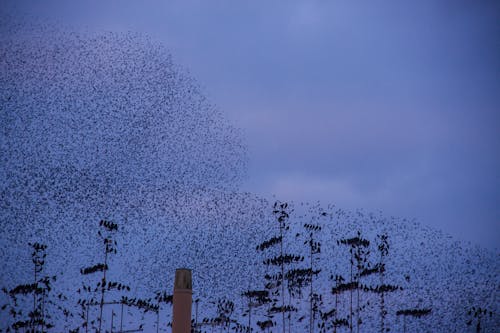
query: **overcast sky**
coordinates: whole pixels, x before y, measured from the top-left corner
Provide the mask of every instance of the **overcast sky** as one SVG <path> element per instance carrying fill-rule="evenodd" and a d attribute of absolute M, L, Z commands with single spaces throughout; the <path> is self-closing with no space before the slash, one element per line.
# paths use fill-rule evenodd
<path fill-rule="evenodd" d="M 439 228 L 461 240 L 469 240 L 495 249 L 500 240 L 500 1 L 427 0 L 411 1 L 138 1 L 2 1 L 0 8 L 3 13 L 32 15 L 79 29 L 98 31 L 138 31 L 165 45 L 172 53 L 175 61 L 189 70 L 202 86 L 209 97 L 235 126 L 241 128 L 249 149 L 249 171 L 243 189 L 269 198 L 274 194 L 282 200 L 333 202 L 340 207 L 382 211 L 387 215 L 415 218 L 421 223 Z"/>

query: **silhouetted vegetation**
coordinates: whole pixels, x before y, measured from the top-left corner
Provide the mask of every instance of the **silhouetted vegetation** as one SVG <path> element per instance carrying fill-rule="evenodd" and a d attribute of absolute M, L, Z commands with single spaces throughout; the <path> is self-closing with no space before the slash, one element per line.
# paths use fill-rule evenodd
<path fill-rule="evenodd" d="M 321 217 L 328 217 L 327 213 L 320 210 L 312 215 L 305 216 L 309 221 L 300 225 L 291 216 L 292 209 L 287 203 L 275 202 L 271 213 L 277 224 L 277 233 L 256 245 L 257 252 L 265 254 L 262 263 L 265 273 L 261 281 L 255 281 L 255 285 L 262 287 L 241 292 L 241 302 L 225 298 L 204 302 L 213 305 L 214 315 L 198 321 L 198 298 L 195 302 L 196 316 L 192 323 L 192 332 L 199 333 L 230 331 L 242 333 L 279 331 L 287 333 L 306 330 L 310 332 L 361 332 L 365 315 L 371 318 L 370 324 L 374 325 L 373 317 L 378 317 L 378 331 L 383 333 L 395 330 L 387 321 L 387 315 L 402 319 L 402 332 L 406 332 L 409 324 L 418 327 L 419 321 L 431 314 L 432 308 L 422 307 L 397 309 L 387 300 L 390 293 L 405 292 L 399 285 L 388 283 L 394 277 L 387 265 L 390 253 L 389 234 L 377 234 L 373 243 L 360 230 L 352 237 L 333 239 L 326 243 L 320 241 L 323 228 Z M 0 309 L 10 316 L 9 324 L 1 331 L 10 332 L 45 332 L 56 331 L 56 327 L 51 321 L 55 309 L 64 314 L 58 318 L 68 332 L 141 332 L 148 321 L 159 333 L 161 327 L 167 328 L 172 326 L 169 319 L 171 308 L 165 307 L 165 326 L 161 325 L 162 304 L 171 305 L 173 296 L 165 291 L 157 291 L 152 298 L 129 297 L 131 287 L 121 282 L 110 280 L 110 256 L 117 254 L 118 243 L 115 239 L 118 228 L 117 223 L 101 220 L 97 234 L 100 241 L 102 261 L 81 268 L 82 286 L 77 290 L 80 324 L 71 330 L 75 323 L 72 312 L 56 302 L 68 299 L 60 293 L 54 303 L 51 299 L 51 283 L 56 281 L 56 276 L 47 276 L 44 271 L 46 245 L 32 243 L 33 282 L 2 289 L 10 301 Z M 493 312 L 482 308 L 472 307 L 467 313 L 469 318 L 465 324 L 476 328 L 476 332 L 482 332 L 484 318 L 493 316 Z M 320 261 L 324 245 L 334 247 L 335 257 Z M 342 259 L 348 267 L 337 266 L 337 273 L 323 263 Z M 313 283 L 323 275 L 327 275 L 331 284 L 329 289 L 323 289 L 321 285 Z M 138 324 L 135 328 L 124 327 L 128 312 L 128 323 Z M 56 305 L 49 312 L 46 304 Z M 32 303 L 29 311 L 25 312 L 28 302 Z M 291 253 L 298 249 L 302 249 L 302 253 Z M 348 273 L 347 280 L 340 272 Z M 295 237 L 288 237 L 291 232 L 295 232 Z M 108 305 L 111 311 L 103 311 Z M 147 312 L 155 315 L 147 318 Z M 303 298 L 305 288 L 308 296 Z"/>
<path fill-rule="evenodd" d="M 410 309 L 398 310 L 396 313 L 397 316 L 402 316 L 403 318 L 403 333 L 406 333 L 406 328 L 407 328 L 406 324 L 407 318 L 408 317 L 420 318 L 428 315 L 432 312 L 430 308 L 421 308 L 423 309 L 417 308 L 414 308 Z"/>
<path fill-rule="evenodd" d="M 279 230 L 279 234 L 263 242 L 257 246 L 257 250 L 263 251 L 267 249 L 278 247 L 278 254 L 264 260 L 264 265 L 277 267 L 278 271 L 265 275 L 265 289 L 268 290 L 272 301 L 269 305 L 267 312 L 267 316 L 268 320 L 261 323 L 260 327 L 266 329 L 275 325 L 272 320 L 276 314 L 281 314 L 282 320 L 281 328 L 283 333 L 286 331 L 286 313 L 290 319 L 291 312 L 296 312 L 297 308 L 291 304 L 291 296 L 296 285 L 295 274 L 291 270 L 284 272 L 290 265 L 304 261 L 304 256 L 286 253 L 284 245 L 285 234 L 289 229 L 288 221 L 290 216 L 290 209 L 287 203 L 274 202 L 273 211 L 273 215 L 278 223 Z M 288 305 L 285 302 L 285 280 L 288 273 L 289 296 L 290 296 Z"/>
<path fill-rule="evenodd" d="M 491 317 L 493 316 L 493 312 L 484 308 L 476 307 L 472 307 L 467 313 L 467 314 L 470 319 L 466 322 L 467 326 L 473 326 L 475 323 L 475 329 L 476 333 L 480 333 L 482 331 L 481 320 L 485 317 Z"/>
<path fill-rule="evenodd" d="M 67 317 L 73 316 L 68 310 L 55 303 L 52 292 L 52 283 L 58 279 L 55 275 L 51 276 L 47 275 L 44 270 L 47 255 L 46 253 L 47 245 L 36 242 L 27 244 L 32 248 L 31 260 L 33 265 L 33 279 L 31 283 L 20 284 L 10 289 L 2 288 L 3 293 L 8 296 L 9 302 L 1 306 L 1 311 L 7 311 L 10 318 L 10 325 L 5 329 L 7 333 L 12 330 L 15 332 L 21 331 L 26 332 L 45 332 L 54 327 L 52 320 L 52 314 L 48 309 L 49 305 L 61 312 Z M 62 293 L 56 297 L 60 300 L 67 299 Z M 31 308 L 27 305 L 32 302 Z"/>

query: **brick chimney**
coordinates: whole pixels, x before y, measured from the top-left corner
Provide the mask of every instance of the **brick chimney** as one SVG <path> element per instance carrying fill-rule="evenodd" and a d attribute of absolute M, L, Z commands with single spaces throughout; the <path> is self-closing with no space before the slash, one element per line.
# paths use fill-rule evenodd
<path fill-rule="evenodd" d="M 173 314 L 172 333 L 191 333 L 191 319 L 192 297 L 192 274 L 190 269 L 180 268 L 182 269 L 176 269 L 174 286 L 173 301 Z"/>

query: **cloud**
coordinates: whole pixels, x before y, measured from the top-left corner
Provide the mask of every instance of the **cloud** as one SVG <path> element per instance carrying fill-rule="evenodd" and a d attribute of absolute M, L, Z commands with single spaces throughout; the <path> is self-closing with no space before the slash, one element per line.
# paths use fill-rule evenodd
<path fill-rule="evenodd" d="M 98 27 L 124 26 L 134 30 L 139 27 L 172 48 L 174 59 L 187 67 L 206 89 L 211 98 L 246 135 L 250 155 L 249 176 L 245 188 L 263 194 L 273 191 L 285 194 L 289 192 L 306 199 L 320 194 L 362 207 L 376 207 L 410 217 L 417 217 L 456 235 L 477 239 L 484 234 L 490 244 L 498 243 L 498 235 L 485 232 L 500 221 L 498 209 L 500 159 L 497 152 L 500 141 L 499 94 L 500 84 L 496 74 L 500 68 L 497 23 L 499 18 L 498 2 L 424 1 L 407 3 L 396 1 L 354 3 L 350 1 L 321 2 L 309 1 L 256 1 L 249 3 L 224 2 L 217 6 L 200 2 L 171 2 L 161 8 L 163 19 L 158 19 L 158 7 L 131 3 L 117 14 L 105 6 L 100 15 L 94 15 L 94 6 L 79 4 L 79 10 L 60 9 L 53 1 L 42 13 L 71 22 L 87 22 Z"/>

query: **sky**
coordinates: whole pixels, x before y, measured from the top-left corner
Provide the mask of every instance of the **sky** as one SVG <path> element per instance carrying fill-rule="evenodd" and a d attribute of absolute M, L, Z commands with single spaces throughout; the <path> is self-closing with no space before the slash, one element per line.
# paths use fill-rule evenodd
<path fill-rule="evenodd" d="M 388 216 L 406 217 L 445 231 L 458 239 L 498 249 L 500 238 L 500 42 L 500 4 L 496 1 L 429 0 L 415 1 L 212 1 L 48 1 L 3 0 L 0 5 L 0 12 L 18 16 L 28 15 L 58 23 L 76 30 L 139 32 L 164 45 L 172 54 L 176 62 L 188 70 L 198 81 L 209 98 L 242 133 L 249 149 L 248 173 L 240 189 L 268 198 L 276 197 L 283 200 L 335 203 L 338 207 L 383 212 Z"/>

